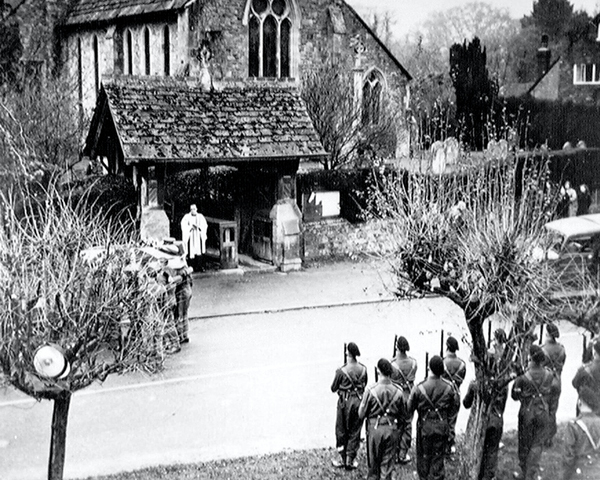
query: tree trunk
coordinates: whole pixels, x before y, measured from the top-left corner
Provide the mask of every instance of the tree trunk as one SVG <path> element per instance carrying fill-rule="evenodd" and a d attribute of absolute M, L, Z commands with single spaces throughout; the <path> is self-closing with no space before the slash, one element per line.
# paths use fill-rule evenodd
<path fill-rule="evenodd" d="M 71 397 L 71 392 L 63 392 L 54 399 L 53 417 L 52 422 L 51 433 L 50 452 L 48 468 L 48 480 L 63 480 L 63 473 L 65 460 L 66 446 L 66 439 L 68 415 Z"/>
<path fill-rule="evenodd" d="M 482 395 L 477 395 L 472 405 L 466 431 L 464 446 L 464 456 L 461 456 L 461 465 L 459 478 L 467 480 L 478 480 L 479 472 L 481 467 L 483 450 L 489 414 L 489 406 L 484 401 Z"/>

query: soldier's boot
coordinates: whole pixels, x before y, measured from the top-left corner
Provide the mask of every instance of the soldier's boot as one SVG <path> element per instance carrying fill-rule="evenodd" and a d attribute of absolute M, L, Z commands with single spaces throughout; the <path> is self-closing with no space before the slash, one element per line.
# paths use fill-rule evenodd
<path fill-rule="evenodd" d="M 332 465 L 336 468 L 345 468 L 346 466 L 346 453 L 345 448 L 346 447 L 342 446 L 337 448 L 337 450 L 340 456 L 340 460 L 335 458 L 331 460 Z"/>

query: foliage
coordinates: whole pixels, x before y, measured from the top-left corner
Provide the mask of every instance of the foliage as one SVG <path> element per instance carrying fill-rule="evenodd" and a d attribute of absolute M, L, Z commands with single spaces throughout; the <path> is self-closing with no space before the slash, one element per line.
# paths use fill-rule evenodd
<path fill-rule="evenodd" d="M 25 213 L 20 217 L 14 208 L 15 196 L 3 199 L 4 227 L 0 232 L 2 303 L 0 318 L 0 360 L 4 375 L 13 386 L 36 398 L 52 398 L 61 391 L 73 392 L 105 378 L 109 373 L 140 369 L 153 371 L 161 367 L 162 357 L 157 354 L 157 335 L 162 327 L 157 315 L 144 316 L 149 297 L 142 287 L 143 278 L 127 275 L 125 269 L 135 256 L 130 233 L 123 229 L 123 224 L 113 224 L 102 210 L 95 212 L 82 208 L 81 203 L 73 205 L 52 188 L 39 200 L 33 197 L 20 199 Z M 38 377 L 32 361 L 36 348 L 47 342 L 58 344 L 64 350 L 72 365 L 71 374 L 64 380 L 51 381 Z M 106 251 L 94 261 L 87 261 L 80 252 L 93 247 L 101 247 Z M 125 339 L 121 338 L 121 324 L 127 319 L 137 325 Z"/>
<path fill-rule="evenodd" d="M 453 98 L 452 84 L 449 73 L 448 55 L 451 45 L 478 37 L 486 47 L 490 76 L 503 83 L 513 77 L 507 60 L 511 54 L 510 41 L 518 32 L 518 22 L 512 19 L 506 10 L 483 2 L 471 2 L 465 5 L 448 8 L 431 14 L 425 22 L 395 45 L 394 51 L 405 66 L 418 81 L 412 85 L 412 102 L 413 109 L 429 110 L 434 103 L 445 103 Z"/>
<path fill-rule="evenodd" d="M 488 139 L 485 130 L 485 125 L 489 119 L 492 105 L 498 93 L 498 83 L 490 79 L 486 63 L 487 59 L 486 50 L 481 44 L 479 38 L 475 37 L 471 42 L 453 45 L 450 50 L 450 72 L 456 95 L 456 117 L 461 127 L 461 135 L 463 143 L 475 150 L 481 150 L 487 143 Z"/>
<path fill-rule="evenodd" d="M 1 0 L 0 5 L 0 88 L 5 87 L 13 88 L 17 86 L 20 78 L 20 60 L 23 53 L 23 46 L 21 40 L 18 20 L 15 14 L 17 10 Z"/>
<path fill-rule="evenodd" d="M 0 189 L 15 182 L 38 182 L 47 183 L 54 174 L 68 170 L 78 159 L 79 147 L 82 136 L 82 127 L 83 123 L 73 99 L 73 84 L 67 79 L 45 79 L 38 81 L 29 81 L 19 90 L 7 90 L 0 97 L 0 158 L 4 159 L 0 167 Z"/>
<path fill-rule="evenodd" d="M 522 21 L 522 26 L 527 26 L 532 24 L 536 26 L 538 30 L 552 38 L 561 38 L 569 27 L 573 14 L 573 5 L 567 0 L 538 0 L 533 2 L 532 12 L 530 16 L 525 16 Z"/>
<path fill-rule="evenodd" d="M 375 160 L 390 157 L 394 155 L 397 116 L 400 110 L 400 103 L 392 91 L 383 91 L 386 101 L 378 103 L 378 118 L 373 121 L 366 121 L 354 99 L 353 79 L 349 73 L 331 61 L 327 61 L 303 74 L 301 93 L 314 126 L 326 151 L 331 155 L 324 165 L 327 170 L 357 165 L 359 161 L 366 159 Z"/>

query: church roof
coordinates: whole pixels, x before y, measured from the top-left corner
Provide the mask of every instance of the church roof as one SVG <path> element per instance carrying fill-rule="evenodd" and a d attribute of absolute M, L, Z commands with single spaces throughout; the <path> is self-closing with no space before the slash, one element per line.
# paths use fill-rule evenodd
<path fill-rule="evenodd" d="M 67 25 L 83 24 L 109 20 L 117 18 L 124 17 L 175 10 L 182 8 L 191 1 L 189 0 L 79 0 L 74 3 L 70 10 L 66 20 Z"/>
<path fill-rule="evenodd" d="M 103 85 L 88 137 L 85 154 L 94 156 L 102 137 L 102 127 L 109 117 L 114 126 L 126 164 L 150 162 L 199 163 L 228 163 L 241 161 L 310 158 L 321 158 L 327 155 L 322 146 L 297 89 L 279 82 L 258 82 L 252 86 L 233 85 L 209 91 L 203 89 L 198 80 L 168 77 L 142 77 L 129 76 L 112 78 Z"/>

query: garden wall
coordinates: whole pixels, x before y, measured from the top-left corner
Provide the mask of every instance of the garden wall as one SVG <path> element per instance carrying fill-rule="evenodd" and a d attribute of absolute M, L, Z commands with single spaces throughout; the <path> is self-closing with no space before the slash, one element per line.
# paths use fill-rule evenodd
<path fill-rule="evenodd" d="M 394 226 L 391 221 L 373 220 L 357 224 L 353 224 L 342 218 L 331 220 L 324 220 L 316 222 L 309 222 L 304 224 L 303 248 L 304 252 L 304 261 L 309 261 L 343 258 L 356 258 L 369 255 L 383 255 L 393 252 L 394 246 L 390 239 L 394 237 Z"/>

